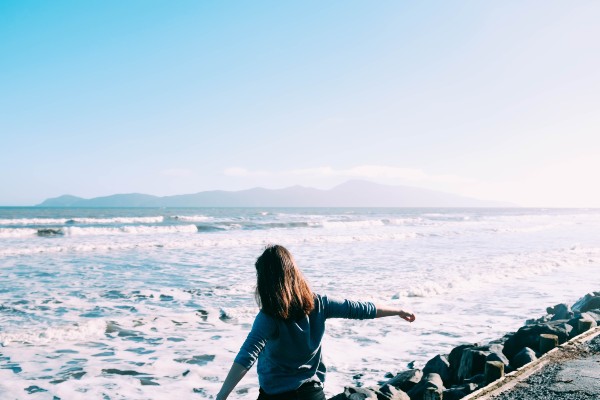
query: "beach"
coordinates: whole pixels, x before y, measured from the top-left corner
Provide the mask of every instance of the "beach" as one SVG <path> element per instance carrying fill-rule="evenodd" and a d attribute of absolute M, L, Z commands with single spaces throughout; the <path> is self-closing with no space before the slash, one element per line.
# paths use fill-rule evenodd
<path fill-rule="evenodd" d="M 254 261 L 268 242 L 288 246 L 316 293 L 401 306 L 414 311 L 418 318 L 412 325 L 396 318 L 362 321 L 329 320 L 322 350 L 328 370 L 325 391 L 331 397 L 350 385 L 360 387 L 376 385 L 412 365 L 419 369 L 435 355 L 446 354 L 459 344 L 489 342 L 521 327 L 527 319 L 544 314 L 547 305 L 575 302 L 584 292 L 598 290 L 597 270 L 600 263 L 600 245 L 596 238 L 600 223 L 600 209 L 274 209 L 266 208 L 140 209 L 0 208 L 0 394 L 6 399 L 88 398 L 111 399 L 155 399 L 178 396 L 209 399 L 216 394 L 258 310 L 253 298 L 255 281 Z M 238 386 L 232 398 L 257 398 L 258 385 L 255 366 Z"/>

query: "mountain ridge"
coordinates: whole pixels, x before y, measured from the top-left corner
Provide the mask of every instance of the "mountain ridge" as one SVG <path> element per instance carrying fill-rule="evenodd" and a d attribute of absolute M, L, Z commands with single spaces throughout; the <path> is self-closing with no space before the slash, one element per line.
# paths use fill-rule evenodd
<path fill-rule="evenodd" d="M 163 196 L 157 196 L 139 193 L 115 194 L 87 199 L 71 195 L 66 195 L 47 199 L 36 206 L 41 207 L 206 207 L 515 207 L 515 205 L 505 202 L 482 200 L 434 190 L 410 186 L 399 186 L 385 185 L 363 180 L 350 180 L 326 190 L 296 185 L 280 189 L 269 189 L 258 187 L 236 191 L 215 190 L 196 192 L 198 193 Z"/>

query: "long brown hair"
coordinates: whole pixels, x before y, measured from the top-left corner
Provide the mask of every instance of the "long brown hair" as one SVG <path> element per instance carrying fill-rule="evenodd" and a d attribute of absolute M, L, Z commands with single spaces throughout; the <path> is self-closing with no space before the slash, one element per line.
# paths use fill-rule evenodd
<path fill-rule="evenodd" d="M 267 314 L 275 318 L 295 320 L 309 314 L 314 309 L 314 295 L 295 262 L 290 252 L 281 245 L 268 245 L 255 264 L 257 276 L 257 284 L 255 298 L 260 308 Z"/>

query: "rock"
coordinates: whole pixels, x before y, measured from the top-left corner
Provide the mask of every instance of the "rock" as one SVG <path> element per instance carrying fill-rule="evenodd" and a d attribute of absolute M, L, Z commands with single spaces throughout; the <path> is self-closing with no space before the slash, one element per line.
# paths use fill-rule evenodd
<path fill-rule="evenodd" d="M 596 309 L 597 310 L 589 310 L 585 312 L 581 313 L 580 317 L 590 319 L 596 321 L 597 324 L 600 324 L 600 310 Z"/>
<path fill-rule="evenodd" d="M 485 386 L 485 377 L 484 373 L 482 373 L 473 376 L 467 379 L 465 379 L 464 383 L 469 384 L 474 384 L 478 387 L 482 387 Z"/>
<path fill-rule="evenodd" d="M 553 307 L 548 307 L 546 311 L 553 316 L 550 320 L 568 319 L 572 317 L 574 315 L 573 314 L 570 308 L 567 304 L 563 303 L 559 304 L 558 304 Z"/>
<path fill-rule="evenodd" d="M 208 311 L 207 311 L 203 309 L 200 309 L 196 310 L 196 315 L 198 315 L 202 321 L 207 321 L 208 317 Z"/>
<path fill-rule="evenodd" d="M 412 369 L 400 373 L 385 383 L 405 392 L 407 392 L 415 386 L 422 379 L 423 375 L 422 371 L 418 369 Z"/>
<path fill-rule="evenodd" d="M 448 389 L 443 392 L 443 400 L 458 400 L 464 397 L 478 389 L 477 384 L 471 383 L 470 384 L 466 384 L 454 386 L 452 388 Z"/>
<path fill-rule="evenodd" d="M 547 315 L 536 319 L 530 319 L 526 320 L 525 324 L 528 325 L 532 325 L 539 324 L 543 323 L 548 322 L 551 320 L 551 316 Z"/>
<path fill-rule="evenodd" d="M 37 235 L 42 237 L 49 236 L 53 236 L 62 235 L 65 233 L 60 229 L 47 228 L 37 229 Z"/>
<path fill-rule="evenodd" d="M 587 311 L 596 309 L 600 309 L 600 294 L 599 296 L 596 291 L 595 293 L 589 293 L 575 303 L 572 308 L 574 310 L 582 313 Z"/>
<path fill-rule="evenodd" d="M 567 320 L 573 317 L 574 316 L 574 312 L 570 311 L 569 312 L 562 314 L 559 316 L 556 315 L 551 318 L 551 321 L 562 320 Z"/>
<path fill-rule="evenodd" d="M 497 361 L 487 361 L 485 365 L 485 380 L 486 386 L 493 382 L 503 377 L 504 375 L 504 363 Z"/>
<path fill-rule="evenodd" d="M 458 372 L 460 367 L 462 356 L 465 350 L 473 348 L 477 346 L 476 344 L 470 344 L 466 345 L 461 345 L 456 347 L 452 350 L 448 356 L 448 360 L 450 365 L 451 381 L 457 383 L 459 382 L 458 376 Z"/>
<path fill-rule="evenodd" d="M 443 400 L 459 400 L 464 397 L 468 395 L 468 393 L 467 393 L 462 390 L 458 388 L 452 388 L 450 389 L 446 389 L 443 393 Z"/>
<path fill-rule="evenodd" d="M 498 339 L 493 340 L 490 342 L 489 343 L 490 347 L 497 346 L 500 348 L 504 346 L 504 343 L 515 333 L 507 333 L 502 337 Z"/>
<path fill-rule="evenodd" d="M 482 348 L 484 348 L 488 351 L 496 353 L 502 353 L 502 352 L 504 345 L 505 344 L 501 343 L 489 342 L 491 343 L 486 346 L 482 346 Z"/>
<path fill-rule="evenodd" d="M 443 392 L 444 391 L 435 387 L 429 387 L 424 391 L 422 399 L 425 400 L 442 400 Z"/>
<path fill-rule="evenodd" d="M 486 358 L 486 362 L 491 361 L 495 361 L 502 362 L 505 367 L 505 371 L 510 364 L 510 363 L 507 357 L 500 351 L 501 352 L 491 352 Z"/>
<path fill-rule="evenodd" d="M 551 333 L 557 335 L 559 338 L 559 343 L 562 344 L 560 341 L 560 334 L 558 333 L 564 333 L 568 336 L 565 340 L 565 341 L 572 337 L 572 335 L 573 327 L 569 325 L 567 320 L 560 320 L 556 321 L 553 321 L 553 323 L 556 323 L 553 328 L 559 332 Z"/>
<path fill-rule="evenodd" d="M 466 379 L 473 376 L 484 372 L 485 364 L 487 357 L 490 353 L 481 347 L 473 347 L 475 348 L 467 349 L 463 352 L 457 377 L 458 378 L 458 382 L 462 382 Z"/>
<path fill-rule="evenodd" d="M 441 378 L 438 374 L 430 373 L 431 374 L 424 375 L 423 379 L 415 386 L 411 390 L 407 392 L 411 400 L 422 400 L 425 392 L 429 388 L 435 388 L 440 394 L 445 389 Z"/>
<path fill-rule="evenodd" d="M 589 319 L 581 318 L 578 321 L 577 330 L 580 334 L 581 333 L 585 332 L 598 325 L 597 324 L 596 321 Z"/>
<path fill-rule="evenodd" d="M 450 365 L 446 357 L 441 355 L 437 355 L 437 356 L 428 361 L 423 370 L 423 374 L 433 373 L 437 373 L 441 378 L 444 384 L 445 385 L 449 386 L 451 381 Z"/>
<path fill-rule="evenodd" d="M 517 369 L 533 361 L 537 360 L 537 357 L 534 351 L 530 347 L 525 347 L 511 359 L 511 366 Z"/>
<path fill-rule="evenodd" d="M 570 336 L 574 337 L 584 332 L 581 328 L 586 326 L 580 326 L 580 320 L 587 320 L 591 321 L 591 328 L 592 328 L 598 325 L 598 320 L 600 320 L 600 313 L 596 314 L 596 311 L 589 311 L 584 313 L 576 313 L 574 317 L 568 321 L 568 324 L 573 327 Z"/>
<path fill-rule="evenodd" d="M 558 343 L 558 338 L 556 335 L 550 334 L 541 334 L 539 338 L 539 353 L 544 354 L 556 347 L 557 347 Z"/>
<path fill-rule="evenodd" d="M 557 336 L 559 340 L 559 344 L 561 344 L 568 340 L 573 329 L 573 327 L 567 323 L 569 321 L 560 320 L 556 321 L 553 321 L 542 324 L 528 325 L 521 328 L 510 338 L 505 343 L 503 353 L 511 360 L 520 351 L 525 347 L 533 348 L 537 348 L 540 334 L 553 334 Z"/>
<path fill-rule="evenodd" d="M 582 332 L 580 332 L 578 331 L 579 319 L 582 319 L 581 314 L 575 314 L 575 316 L 567 322 L 568 324 L 572 326 L 573 330 L 572 329 L 572 334 L 576 336 Z"/>
<path fill-rule="evenodd" d="M 348 400 L 377 400 L 378 398 L 376 392 L 368 388 L 345 387 L 344 394 Z"/>
<path fill-rule="evenodd" d="M 508 358 L 503 354 L 504 345 L 495 343 L 492 342 L 489 347 L 490 354 L 486 357 L 486 362 L 489 361 L 498 361 L 502 362 L 505 366 L 505 372 L 507 367 L 510 365 Z"/>
<path fill-rule="evenodd" d="M 376 392 L 378 400 L 410 400 L 410 397 L 404 392 L 398 389 L 391 385 L 386 384 L 381 387 L 379 391 Z"/>

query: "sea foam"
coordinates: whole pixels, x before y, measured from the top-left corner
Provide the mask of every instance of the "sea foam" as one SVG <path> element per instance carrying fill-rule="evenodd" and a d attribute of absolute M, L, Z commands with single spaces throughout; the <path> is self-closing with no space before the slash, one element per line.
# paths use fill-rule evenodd
<path fill-rule="evenodd" d="M 217 393 L 259 310 L 253 297 L 256 277 L 254 262 L 267 243 L 279 243 L 289 248 L 316 293 L 399 306 L 416 312 L 417 320 L 411 324 L 396 318 L 359 321 L 329 320 L 322 353 L 328 369 L 326 391 L 328 398 L 349 385 L 374 385 L 390 371 L 402 371 L 410 361 L 419 368 L 432 356 L 449 351 L 453 346 L 494 339 L 520 326 L 526 318 L 545 312 L 535 307 L 574 300 L 585 290 L 598 290 L 595 279 L 600 261 L 597 233 L 600 228 L 600 212 L 592 210 L 470 210 L 294 209 L 60 210 L 0 210 L 0 219 L 20 222 L 0 224 L 0 280 L 11 283 L 0 290 L 0 392 L 8 398 L 99 398 L 158 399 L 175 397 L 209 399 Z M 257 368 L 252 368 L 236 389 L 235 398 L 250 399 L 258 397 Z M 43 216 L 52 223 L 35 221 Z"/>

